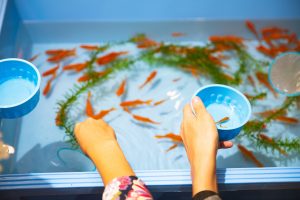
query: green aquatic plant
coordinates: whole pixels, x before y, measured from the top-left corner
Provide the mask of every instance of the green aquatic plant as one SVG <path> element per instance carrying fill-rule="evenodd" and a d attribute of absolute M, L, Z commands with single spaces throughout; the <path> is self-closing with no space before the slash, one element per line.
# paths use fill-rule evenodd
<path fill-rule="evenodd" d="M 79 96 L 93 88 L 103 84 L 120 71 L 129 70 L 137 62 L 143 61 L 151 66 L 159 67 L 160 66 L 168 66 L 186 72 L 190 72 L 194 75 L 203 75 L 215 83 L 231 85 L 239 85 L 243 83 L 247 75 L 251 72 L 260 71 L 264 70 L 268 62 L 257 60 L 249 54 L 246 48 L 241 42 L 227 41 L 210 42 L 202 46 L 195 46 L 176 44 L 158 43 L 147 38 L 146 35 L 139 34 L 128 41 L 140 45 L 140 53 L 136 56 L 127 55 L 117 59 L 102 67 L 106 72 L 98 77 L 95 65 L 100 52 L 103 52 L 113 45 L 106 45 L 90 53 L 90 57 L 87 68 L 85 69 L 84 74 L 87 74 L 90 78 L 87 82 L 76 84 L 65 96 L 64 100 L 58 102 L 58 108 L 56 120 L 56 124 L 64 130 L 69 138 L 69 142 L 75 147 L 78 147 L 73 131 L 75 122 L 69 114 L 71 107 L 79 98 Z M 273 138 L 271 142 L 263 139 L 259 134 L 264 130 L 265 126 L 273 122 L 276 117 L 282 114 L 282 112 L 288 110 L 295 100 L 294 98 L 288 98 L 276 112 L 266 118 L 248 122 L 239 137 L 243 137 L 247 138 L 258 148 L 262 148 L 274 150 L 282 149 L 288 152 L 300 152 L 300 143 L 299 138 L 292 139 L 284 138 Z M 231 55 L 230 58 L 236 60 L 238 64 L 238 69 L 233 72 L 229 72 L 226 65 L 223 62 L 223 58 L 218 56 L 224 53 Z M 260 100 L 266 96 L 266 93 L 255 93 L 250 100 L 252 104 Z"/>

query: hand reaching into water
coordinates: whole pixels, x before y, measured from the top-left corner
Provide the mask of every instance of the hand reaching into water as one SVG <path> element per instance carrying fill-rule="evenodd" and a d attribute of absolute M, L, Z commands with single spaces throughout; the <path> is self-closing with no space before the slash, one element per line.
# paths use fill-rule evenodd
<path fill-rule="evenodd" d="M 218 147 L 225 148 L 229 148 L 232 146 L 232 142 L 227 141 L 219 143 L 217 129 L 214 121 L 210 114 L 206 110 L 202 102 L 199 97 L 193 97 L 192 103 L 195 113 L 195 115 L 192 111 L 191 107 L 188 103 L 184 109 L 183 117 L 180 134 L 182 138 L 187 154 L 191 167 L 192 178 L 193 186 L 193 195 L 203 190 L 208 190 L 217 191 L 216 174 L 216 156 Z"/>
<path fill-rule="evenodd" d="M 102 120 L 97 120 L 89 118 L 82 122 L 76 124 L 74 132 L 75 132 L 75 136 L 83 152 L 92 159 L 98 170 L 101 176 L 105 186 L 112 180 L 117 177 L 134 175 L 133 171 L 126 159 L 116 139 L 115 133 L 112 127 Z"/>

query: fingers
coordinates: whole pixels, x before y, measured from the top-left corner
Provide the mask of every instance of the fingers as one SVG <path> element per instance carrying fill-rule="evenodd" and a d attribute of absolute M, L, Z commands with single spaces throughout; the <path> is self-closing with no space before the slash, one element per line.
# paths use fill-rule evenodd
<path fill-rule="evenodd" d="M 201 113 L 204 109 L 205 111 L 205 107 L 203 103 L 199 97 L 197 96 L 195 96 L 192 100 L 192 105 L 194 109 L 194 111 L 197 113 Z"/>
<path fill-rule="evenodd" d="M 233 145 L 234 144 L 230 141 L 222 141 L 220 142 L 219 143 L 219 147 L 220 149 L 224 149 L 231 148 Z"/>

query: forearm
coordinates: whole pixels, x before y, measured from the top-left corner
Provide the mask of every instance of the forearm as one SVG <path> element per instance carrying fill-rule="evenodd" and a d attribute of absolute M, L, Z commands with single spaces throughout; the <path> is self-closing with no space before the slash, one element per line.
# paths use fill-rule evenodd
<path fill-rule="evenodd" d="M 216 161 L 215 156 L 213 153 L 211 156 L 207 155 L 201 157 L 201 159 L 195 159 L 191 164 L 191 170 L 193 189 L 193 196 L 199 192 L 201 191 L 208 190 L 212 191 L 217 192 L 216 170 Z"/>
<path fill-rule="evenodd" d="M 107 142 L 103 145 L 97 145 L 93 147 L 90 148 L 88 154 L 96 166 L 97 169 L 101 175 L 104 185 L 106 185 L 112 180 L 117 177 L 126 176 L 130 176 L 135 175 L 131 167 L 125 157 L 120 147 L 116 141 L 110 141 L 108 142 Z"/>

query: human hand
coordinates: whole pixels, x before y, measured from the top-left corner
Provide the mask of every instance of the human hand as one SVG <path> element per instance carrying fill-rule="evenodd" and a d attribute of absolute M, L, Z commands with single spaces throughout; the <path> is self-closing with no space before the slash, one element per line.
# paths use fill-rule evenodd
<path fill-rule="evenodd" d="M 187 154 L 191 167 L 193 186 L 193 193 L 195 194 L 202 190 L 210 190 L 217 191 L 216 182 L 216 176 L 215 172 L 216 164 L 216 155 L 218 147 L 223 148 L 229 148 L 232 146 L 232 142 L 226 141 L 219 143 L 218 134 L 216 126 L 214 121 L 212 117 L 206 110 L 202 102 L 199 97 L 194 97 L 192 101 L 193 108 L 196 114 L 194 114 L 189 104 L 186 105 L 183 112 L 183 117 L 180 134 L 182 138 Z"/>
<path fill-rule="evenodd" d="M 85 121 L 77 123 L 74 130 L 76 139 L 80 146 L 83 152 L 89 156 L 90 156 L 90 150 L 94 148 L 96 146 L 101 146 L 105 147 L 107 143 L 112 143 L 116 142 L 116 138 L 115 133 L 112 127 L 102 120 L 96 120 L 92 118 L 87 118 Z"/>
<path fill-rule="evenodd" d="M 184 111 L 180 134 L 183 140 L 187 153 L 190 162 L 193 161 L 196 156 L 215 155 L 216 157 L 217 149 L 220 148 L 228 148 L 232 147 L 233 143 L 229 141 L 225 141 L 219 142 L 218 139 L 218 134 L 217 130 L 216 125 L 212 117 L 206 110 L 202 102 L 199 97 L 193 97 L 192 104 L 194 109 L 195 115 L 193 112 L 190 104 L 188 104 L 184 107 Z"/>

